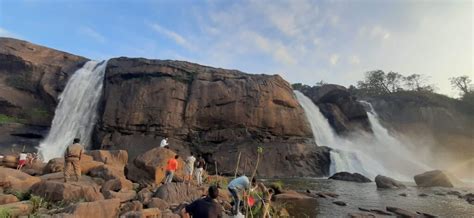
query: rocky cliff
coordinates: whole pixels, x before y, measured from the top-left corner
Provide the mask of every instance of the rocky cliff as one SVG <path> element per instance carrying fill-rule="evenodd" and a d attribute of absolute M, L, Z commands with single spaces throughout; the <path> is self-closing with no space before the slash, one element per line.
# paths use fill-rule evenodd
<path fill-rule="evenodd" d="M 264 155 L 259 174 L 266 176 L 314 176 L 327 174 L 328 157 L 326 149 L 315 146 L 311 139 L 312 134 L 302 109 L 294 96 L 290 85 L 278 75 L 252 75 L 233 70 L 220 69 L 179 61 L 151 60 L 136 58 L 116 58 L 109 60 L 104 81 L 104 92 L 99 113 L 100 117 L 94 133 L 95 148 L 127 149 L 132 157 L 153 147 L 157 147 L 163 137 L 170 137 L 171 148 L 184 155 L 191 151 L 204 154 L 209 163 L 216 163 L 220 172 L 232 174 L 234 170 L 238 153 L 242 151 L 241 171 L 250 172 L 256 158 L 256 151 L 258 146 L 264 147 Z"/>
<path fill-rule="evenodd" d="M 38 144 L 39 140 L 46 135 L 52 120 L 59 95 L 65 86 L 68 79 L 75 70 L 88 60 L 85 58 L 48 48 L 32 44 L 28 42 L 9 38 L 0 37 L 0 148 L 4 148 L 13 144 L 34 146 Z"/>
<path fill-rule="evenodd" d="M 294 84 L 293 87 L 301 92 L 312 100 L 319 108 L 321 112 L 328 120 L 330 124 L 338 134 L 345 135 L 355 131 L 363 131 L 372 132 L 366 111 L 363 105 L 357 101 L 356 97 L 349 92 L 345 87 L 333 84 L 325 84 L 321 86 L 310 86 L 298 84 Z"/>

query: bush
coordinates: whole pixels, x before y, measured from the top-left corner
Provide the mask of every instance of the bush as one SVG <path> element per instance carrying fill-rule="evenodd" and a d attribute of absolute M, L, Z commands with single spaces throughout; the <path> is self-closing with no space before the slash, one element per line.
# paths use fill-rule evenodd
<path fill-rule="evenodd" d="M 0 208 L 0 218 L 9 218 L 13 217 L 13 216 L 12 212 L 10 208 Z"/>
<path fill-rule="evenodd" d="M 48 206 L 48 205 L 47 201 L 43 198 L 39 196 L 33 195 L 31 195 L 30 200 L 31 204 L 32 202 L 33 208 L 32 212 L 33 214 L 35 213 L 41 208 L 47 208 Z"/>

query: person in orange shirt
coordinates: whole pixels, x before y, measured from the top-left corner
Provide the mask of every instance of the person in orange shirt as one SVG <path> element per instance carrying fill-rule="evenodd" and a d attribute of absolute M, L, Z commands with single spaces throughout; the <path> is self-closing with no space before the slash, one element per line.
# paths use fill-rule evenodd
<path fill-rule="evenodd" d="M 166 175 L 165 184 L 170 183 L 172 182 L 175 171 L 178 169 L 178 163 L 177 159 L 179 158 L 179 155 L 175 155 L 175 157 L 168 160 L 166 170 Z"/>

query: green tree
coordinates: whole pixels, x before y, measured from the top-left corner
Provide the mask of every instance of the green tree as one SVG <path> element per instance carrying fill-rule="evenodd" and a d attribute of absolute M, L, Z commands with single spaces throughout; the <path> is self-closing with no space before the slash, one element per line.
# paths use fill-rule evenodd
<path fill-rule="evenodd" d="M 461 95 L 463 96 L 471 92 L 472 92 L 472 88 L 471 82 L 473 81 L 469 78 L 470 77 L 465 75 L 463 76 L 453 77 L 449 78 L 450 81 L 453 88 L 461 91 Z"/>

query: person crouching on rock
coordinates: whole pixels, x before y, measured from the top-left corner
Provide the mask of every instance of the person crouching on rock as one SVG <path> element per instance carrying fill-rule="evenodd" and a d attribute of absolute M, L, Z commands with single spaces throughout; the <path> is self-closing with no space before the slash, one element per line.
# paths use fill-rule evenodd
<path fill-rule="evenodd" d="M 186 218 L 190 218 L 189 214 L 194 218 L 219 218 L 223 217 L 223 210 L 221 205 L 216 201 L 219 195 L 219 191 L 218 187 L 213 185 L 208 188 L 208 195 L 204 198 L 199 199 L 191 203 L 181 210 L 181 217 Z"/>
<path fill-rule="evenodd" d="M 175 171 L 178 169 L 178 163 L 177 159 L 179 158 L 179 155 L 175 155 L 174 158 L 169 159 L 167 163 L 166 174 L 165 184 L 170 183 L 172 182 Z"/>
<path fill-rule="evenodd" d="M 244 175 L 234 179 L 229 183 L 227 187 L 232 196 L 234 204 L 232 214 L 236 215 L 240 212 L 239 208 L 240 206 L 240 202 L 239 193 L 241 192 L 244 194 L 242 195 L 245 199 L 246 194 L 247 196 L 246 190 L 250 188 L 250 184 L 249 179 L 248 177 Z M 257 182 L 255 178 L 253 178 L 252 181 L 252 187 L 256 186 Z"/>
<path fill-rule="evenodd" d="M 81 175 L 80 163 L 79 162 L 81 158 L 83 151 L 83 147 L 80 143 L 80 139 L 76 138 L 73 140 L 73 144 L 68 146 L 65 153 L 65 157 L 64 178 L 64 182 L 68 182 L 68 178 L 69 179 L 72 172 L 70 171 L 73 171 L 76 178 L 76 182 L 77 180 L 78 182 Z"/>

